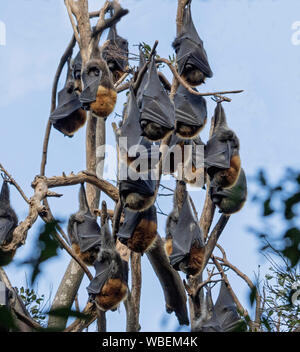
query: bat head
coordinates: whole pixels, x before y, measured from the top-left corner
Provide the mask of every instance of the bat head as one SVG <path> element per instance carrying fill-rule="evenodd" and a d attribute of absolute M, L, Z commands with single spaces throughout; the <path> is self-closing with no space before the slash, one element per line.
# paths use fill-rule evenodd
<path fill-rule="evenodd" d="M 128 41 L 117 34 L 116 25 L 110 26 L 110 28 L 106 43 L 104 43 L 103 48 L 102 54 L 104 59 L 107 63 L 109 68 L 112 72 L 119 70 L 123 72 L 125 71 L 128 65 Z"/>

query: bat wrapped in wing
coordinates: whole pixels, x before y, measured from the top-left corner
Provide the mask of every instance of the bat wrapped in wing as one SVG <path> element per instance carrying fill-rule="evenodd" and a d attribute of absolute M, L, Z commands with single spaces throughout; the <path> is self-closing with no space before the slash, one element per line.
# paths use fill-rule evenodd
<path fill-rule="evenodd" d="M 180 85 L 174 97 L 175 110 L 176 128 L 176 133 L 181 137 L 187 139 L 192 139 L 199 134 L 204 127 L 206 123 L 207 119 L 207 107 L 206 100 L 202 96 L 198 96 L 191 93 L 184 87 Z"/>
<path fill-rule="evenodd" d="M 189 149 L 185 151 L 184 163 L 183 178 L 185 182 L 194 187 L 202 188 L 205 183 L 205 179 L 204 156 L 204 151 L 205 145 L 199 136 L 191 140 L 186 141 L 186 145 L 190 145 Z"/>
<path fill-rule="evenodd" d="M 122 203 L 124 207 L 134 212 L 141 212 L 146 210 L 152 206 L 156 198 L 156 187 L 157 181 L 152 178 L 152 172 L 144 175 L 136 173 L 134 170 L 130 170 L 130 171 L 125 179 L 121 179 L 119 183 L 119 188 L 120 198 Z"/>
<path fill-rule="evenodd" d="M 228 127 L 224 110 L 220 102 L 216 107 L 214 115 L 215 123 L 212 137 L 208 141 L 205 148 L 205 168 L 211 180 L 211 185 L 219 190 L 221 188 L 225 188 L 232 187 L 236 182 L 240 173 L 241 166 L 241 162 L 239 154 L 239 149 L 240 147 L 239 140 L 235 133 L 230 129 Z"/>
<path fill-rule="evenodd" d="M 201 310 L 201 314 L 198 320 L 195 325 L 195 331 L 200 332 L 227 332 L 234 331 L 237 327 L 242 321 L 239 316 L 236 305 L 224 281 L 222 281 L 218 297 L 216 302 L 214 305 L 213 302 L 211 292 L 211 288 L 207 286 L 207 292 L 205 301 L 203 306 Z"/>
<path fill-rule="evenodd" d="M 101 240 L 100 227 L 97 222 L 96 218 L 91 214 L 86 197 L 86 193 L 83 184 L 80 186 L 79 197 L 80 208 L 78 212 L 70 216 L 68 227 L 68 232 L 72 247 L 75 253 L 88 265 L 92 265 L 95 261 L 100 248 Z"/>
<path fill-rule="evenodd" d="M 128 64 L 128 41 L 118 35 L 116 27 L 116 23 L 110 27 L 107 39 L 103 46 L 102 55 L 104 59 L 107 63 L 110 70 L 113 74 L 114 78 L 114 83 L 118 81 L 125 72 L 127 68 Z"/>
<path fill-rule="evenodd" d="M 82 105 L 85 110 L 90 110 L 98 117 L 105 118 L 113 112 L 117 99 L 117 93 L 114 87 L 112 73 L 110 72 L 106 62 L 105 62 L 99 54 L 99 58 L 94 58 L 89 61 L 83 71 L 82 76 L 83 89 L 80 95 L 80 101 Z"/>
<path fill-rule="evenodd" d="M 204 252 L 204 244 L 203 235 L 198 223 L 192 211 L 188 193 L 186 192 L 184 201 L 182 207 L 177 214 L 173 213 L 173 221 L 169 222 L 170 228 L 167 232 L 166 251 L 169 256 L 170 263 L 175 270 L 180 270 L 189 275 L 196 275 L 202 268 Z"/>
<path fill-rule="evenodd" d="M 124 210 L 124 220 L 122 225 L 119 230 L 118 234 L 118 238 L 120 242 L 124 244 L 131 250 L 138 253 L 144 253 L 150 249 L 151 249 L 154 244 L 157 237 L 157 215 L 155 206 L 151 206 L 149 209 L 143 212 L 133 212 L 127 209 Z"/>
<path fill-rule="evenodd" d="M 155 167 L 159 160 L 159 146 L 155 146 L 143 137 L 141 136 L 142 132 L 139 122 L 140 116 L 140 112 L 138 108 L 135 94 L 132 87 L 130 87 L 127 106 L 124 120 L 118 134 L 118 143 L 120 159 L 127 162 L 127 165 L 133 167 L 137 172 L 148 173 L 150 169 Z M 119 140 L 121 136 L 123 139 Z"/>
<path fill-rule="evenodd" d="M 207 55 L 203 45 L 203 42 L 199 36 L 193 22 L 191 12 L 191 0 L 184 9 L 182 29 L 178 36 L 173 43 L 173 46 L 177 55 L 178 72 L 185 81 L 192 86 L 197 86 L 203 83 L 207 77 L 209 78 L 213 76 L 213 73 L 208 62 Z"/>
<path fill-rule="evenodd" d="M 154 56 L 152 57 L 148 73 L 148 80 L 145 86 L 142 97 L 142 101 L 140 121 L 141 127 L 143 131 L 141 134 L 151 141 L 158 141 L 164 138 L 174 130 L 175 124 L 175 110 L 174 105 L 171 101 L 167 93 L 162 85 L 158 76 L 156 65 Z"/>
<path fill-rule="evenodd" d="M 101 248 L 97 259 L 94 264 L 95 270 L 96 270 L 95 277 L 87 288 L 90 300 L 94 302 L 98 308 L 104 311 L 112 310 L 116 309 L 120 302 L 126 298 L 128 289 L 128 263 L 122 260 L 119 253 L 116 250 L 111 234 L 107 220 L 105 224 L 101 229 Z"/>
<path fill-rule="evenodd" d="M 245 173 L 243 169 L 241 169 L 238 180 L 235 185 L 229 188 L 221 189 L 219 190 L 215 187 L 210 187 L 210 196 L 214 204 L 219 208 L 220 212 L 226 215 L 230 215 L 235 213 L 241 210 L 245 203 L 247 198 L 247 182 Z"/>
<path fill-rule="evenodd" d="M 15 254 L 15 251 L 7 252 L 1 251 L 1 247 L 7 245 L 12 241 L 13 237 L 13 233 L 18 223 L 18 218 L 15 212 L 12 208 L 10 204 L 10 194 L 8 182 L 5 178 L 1 190 L 0 197 L 0 266 L 8 264 L 13 258 Z"/>
<path fill-rule="evenodd" d="M 72 71 L 69 65 L 68 72 L 65 86 L 58 94 L 58 104 L 55 110 L 51 113 L 50 117 L 50 121 L 56 129 L 65 135 L 69 137 L 73 137 L 75 132 L 79 130 L 85 123 L 87 118 L 86 113 L 81 107 L 81 105 L 78 94 L 76 92 L 76 85 L 75 81 L 72 77 Z"/>

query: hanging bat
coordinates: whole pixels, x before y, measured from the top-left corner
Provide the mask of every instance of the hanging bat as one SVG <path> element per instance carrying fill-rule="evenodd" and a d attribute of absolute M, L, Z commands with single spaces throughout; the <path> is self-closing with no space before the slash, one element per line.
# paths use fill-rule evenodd
<path fill-rule="evenodd" d="M 117 34 L 116 26 L 115 24 L 110 27 L 108 36 L 106 41 L 103 46 L 103 50 L 102 54 L 104 59 L 107 63 L 108 67 L 112 73 L 114 78 L 114 83 L 116 83 L 122 76 L 125 72 L 127 68 L 128 64 L 128 55 L 129 51 L 128 48 L 128 41 Z"/>
<path fill-rule="evenodd" d="M 11 252 L 2 252 L 1 247 L 8 244 L 12 241 L 13 237 L 13 233 L 18 224 L 18 218 L 15 212 L 12 208 L 10 204 L 10 193 L 8 183 L 5 177 L 3 183 L 1 190 L 0 197 L 0 266 L 6 264 L 12 260 L 15 254 L 15 251 Z"/>
<path fill-rule="evenodd" d="M 239 140 L 235 133 L 230 129 L 228 127 L 224 110 L 220 102 L 218 102 L 214 114 L 215 122 L 215 126 L 212 137 L 209 140 L 205 148 L 205 165 L 207 173 L 210 178 L 212 187 L 218 187 L 216 189 L 232 187 L 236 182 L 239 176 L 241 167 L 241 162 L 239 154 L 240 145 Z"/>
<path fill-rule="evenodd" d="M 128 290 L 128 264 L 122 260 L 118 252 L 116 251 L 114 242 L 113 242 L 107 219 L 106 222 L 101 229 L 101 248 L 94 266 L 96 271 L 94 279 L 91 282 L 87 289 L 90 301 L 94 302 L 99 309 L 103 311 L 113 310 L 126 298 Z"/>
<path fill-rule="evenodd" d="M 188 193 L 186 192 L 184 197 L 184 201 L 181 209 L 179 211 L 177 203 L 176 196 L 174 198 L 174 209 L 167 221 L 165 250 L 170 259 L 170 263 L 175 270 L 180 270 L 187 274 L 193 276 L 200 272 L 202 267 L 205 248 L 204 247 L 204 242 L 202 232 L 192 212 Z"/>
<path fill-rule="evenodd" d="M 174 97 L 175 110 L 176 126 L 175 130 L 178 135 L 183 138 L 188 139 L 192 139 L 198 135 L 204 127 L 206 123 L 207 119 L 207 109 L 206 100 L 201 96 L 197 96 L 191 93 L 184 87 L 180 85 Z"/>
<path fill-rule="evenodd" d="M 222 281 L 218 297 L 216 302 L 214 305 L 212 298 L 211 292 L 211 288 L 207 286 L 207 292 L 204 304 L 202 305 L 200 318 L 196 322 L 194 331 L 201 332 L 228 332 L 233 331 L 242 320 L 240 318 L 234 301 L 224 281 Z"/>
<path fill-rule="evenodd" d="M 119 190 L 121 202 L 123 207 L 134 212 L 142 212 L 146 210 L 151 207 L 154 203 L 156 198 L 156 181 L 151 178 L 151 171 L 146 177 L 142 177 L 136 174 L 132 170 L 131 177 L 128 173 L 127 179 L 119 181 Z"/>
<path fill-rule="evenodd" d="M 204 186 L 205 182 L 205 176 L 204 161 L 203 163 L 204 157 L 204 151 L 205 145 L 199 136 L 192 140 L 188 140 L 191 146 L 191 150 L 187 150 L 187 155 L 184 159 L 184 165 L 183 180 L 190 185 L 194 187 L 198 187 L 200 188 Z"/>
<path fill-rule="evenodd" d="M 132 87 L 130 87 L 126 109 L 124 116 L 122 125 L 118 131 L 118 146 L 120 159 L 125 162 L 137 172 L 148 173 L 150 169 L 155 167 L 159 160 L 159 146 L 155 146 L 143 137 L 141 136 L 142 132 L 139 122 L 140 116 L 140 112 L 138 108 L 135 94 Z M 126 145 L 119 144 L 119 138 L 121 137 L 126 138 Z"/>
<path fill-rule="evenodd" d="M 214 204 L 220 209 L 220 213 L 222 213 L 226 215 L 230 215 L 235 213 L 241 210 L 245 203 L 247 198 L 247 182 L 244 170 L 241 169 L 239 177 L 235 185 L 229 188 L 218 190 L 214 187 L 210 187 L 210 196 Z"/>
<path fill-rule="evenodd" d="M 174 105 L 171 101 L 167 93 L 163 87 L 158 76 L 156 65 L 154 56 L 152 57 L 148 73 L 148 80 L 145 86 L 142 96 L 142 101 L 140 121 L 141 127 L 143 131 L 141 134 L 151 141 L 157 141 L 161 140 L 174 131 L 175 119 L 175 110 Z"/>
<path fill-rule="evenodd" d="M 126 209 L 124 211 L 124 221 L 118 232 L 118 237 L 119 241 L 127 246 L 131 250 L 138 253 L 144 253 L 151 249 L 155 243 L 157 236 L 157 215 L 155 206 L 151 206 L 149 209 L 144 212 L 140 212 L 136 213 Z"/>
<path fill-rule="evenodd" d="M 82 75 L 83 90 L 80 96 L 80 101 L 82 105 L 85 110 L 90 110 L 98 117 L 105 118 L 113 112 L 117 99 L 117 93 L 114 87 L 112 74 L 109 69 L 106 62 L 103 59 L 99 53 L 99 57 L 90 60 L 84 69 Z"/>
<path fill-rule="evenodd" d="M 72 70 L 72 73 L 74 81 L 74 90 L 77 95 L 80 95 L 82 91 L 81 73 L 82 67 L 82 59 L 80 51 L 79 51 L 72 62 L 71 66 Z"/>
<path fill-rule="evenodd" d="M 68 233 L 71 244 L 74 251 L 84 262 L 87 265 L 93 265 L 97 257 L 99 250 L 101 240 L 100 231 L 100 227 L 90 211 L 87 200 L 84 185 L 83 187 L 83 183 L 80 188 L 79 195 L 79 202 L 80 206 L 78 212 L 70 216 L 68 227 Z"/>
<path fill-rule="evenodd" d="M 65 135 L 69 137 L 73 137 L 75 132 L 79 130 L 85 123 L 87 118 L 86 113 L 81 107 L 81 104 L 78 95 L 75 90 L 75 82 L 72 76 L 72 70 L 69 64 L 68 71 L 66 81 L 64 88 L 58 93 L 58 104 L 56 109 L 51 113 L 50 117 L 50 121 L 56 129 Z"/>
<path fill-rule="evenodd" d="M 218 297 L 214 307 L 215 313 L 222 330 L 222 331 L 227 332 L 234 330 L 234 329 L 241 320 L 237 310 L 237 308 L 232 296 L 225 282 L 222 281 Z"/>
<path fill-rule="evenodd" d="M 194 87 L 204 83 L 206 78 L 211 78 L 213 74 L 209 65 L 207 55 L 203 45 L 203 42 L 199 36 L 193 22 L 191 14 L 191 0 L 184 9 L 182 30 L 172 45 L 177 55 L 177 59 L 178 71 L 181 77 L 189 84 Z"/>

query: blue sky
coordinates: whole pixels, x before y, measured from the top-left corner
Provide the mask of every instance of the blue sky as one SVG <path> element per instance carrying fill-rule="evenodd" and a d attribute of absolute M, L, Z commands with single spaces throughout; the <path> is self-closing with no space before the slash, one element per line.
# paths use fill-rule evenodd
<path fill-rule="evenodd" d="M 230 127 L 234 129 L 241 141 L 241 156 L 244 169 L 249 178 L 261 167 L 265 167 L 273 180 L 279 177 L 286 166 L 298 167 L 299 144 L 300 76 L 300 47 L 292 44 L 292 24 L 300 19 L 300 4 L 298 0 L 193 0 L 192 11 L 195 24 L 204 43 L 214 75 L 201 89 L 205 91 L 244 89 L 244 94 L 232 95 L 233 101 L 224 105 Z M 32 195 L 31 182 L 39 172 L 44 131 L 49 114 L 52 82 L 60 58 L 71 37 L 72 31 L 63 1 L 51 0 L 15 0 L 0 2 L 0 19 L 6 26 L 6 46 L 0 46 L 0 103 L 2 124 L 0 131 L 0 161 L 18 181 L 28 196 Z M 158 54 L 167 58 L 172 52 L 171 43 L 175 36 L 176 0 L 124 0 L 120 2 L 131 11 L 118 26 L 119 33 L 130 41 L 130 52 L 137 53 L 136 45 L 142 41 L 150 44 L 159 39 Z M 231 217 L 220 241 L 226 250 L 230 260 L 253 279 L 258 264 L 265 270 L 268 266 L 258 251 L 258 243 L 252 234 L 247 233 L 247 227 L 259 224 L 259 211 L 251 202 L 251 186 L 248 201 L 241 212 Z M 85 127 L 72 139 L 65 138 L 55 130 L 52 131 L 47 168 L 47 176 L 61 175 L 62 171 L 75 173 L 85 168 Z M 176 329 L 176 320 L 172 314 L 166 326 L 161 326 L 161 320 L 164 316 L 164 303 L 160 286 L 145 256 L 143 260 L 143 283 L 141 307 L 141 321 L 142 331 L 168 331 Z M 68 255 L 62 252 L 58 258 L 50 261 L 44 268 L 44 276 L 38 280 L 39 293 L 46 293 L 51 289 L 53 296 L 69 260 Z M 77 187 L 59 189 L 65 195 L 59 200 L 50 200 L 54 215 L 65 219 L 77 209 Z M 123 331 L 125 324 L 124 310 L 122 306 L 120 312 L 108 313 L 108 327 L 110 331 Z M 24 286 L 26 267 L 18 267 L 12 264 L 6 269 L 14 286 Z M 241 302 L 248 308 L 247 287 L 233 275 L 229 276 Z M 16 259 L 21 260 L 33 249 L 31 244 L 40 223 L 36 223 L 30 232 L 25 246 L 19 249 Z M 12 201 L 21 221 L 26 216 L 27 206 L 16 191 L 12 189 Z M 88 279 L 84 279 L 80 291 L 80 302 L 82 307 L 86 303 Z M 118 119 L 112 114 L 107 123 L 108 142 L 115 143 L 110 123 Z M 201 191 L 191 193 L 200 210 L 205 193 Z M 160 200 L 161 208 L 167 213 L 171 208 L 171 198 Z M 124 94 L 119 97 L 115 112 L 121 113 L 124 100 Z M 91 0 L 90 10 L 97 10 L 104 1 Z M 159 233 L 164 236 L 165 217 L 159 217 Z M 215 104 L 208 98 L 208 114 L 212 116 Z M 205 141 L 208 133 L 207 129 L 201 135 Z M 169 70 L 165 69 L 165 73 L 170 78 Z M 170 182 L 169 186 L 173 187 L 175 182 Z"/>

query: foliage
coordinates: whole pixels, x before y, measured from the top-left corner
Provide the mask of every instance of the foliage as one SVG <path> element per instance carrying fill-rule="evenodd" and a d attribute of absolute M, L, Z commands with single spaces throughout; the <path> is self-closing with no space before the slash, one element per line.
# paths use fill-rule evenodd
<path fill-rule="evenodd" d="M 45 301 L 45 295 L 43 294 L 39 296 L 39 294 L 33 289 L 31 289 L 22 287 L 19 289 L 17 289 L 17 292 L 21 298 L 27 310 L 30 314 L 33 319 L 42 326 L 46 325 L 45 324 L 46 315 L 43 312 L 46 304 Z"/>
<path fill-rule="evenodd" d="M 300 287 L 300 231 L 299 227 L 300 179 L 300 172 L 292 169 L 288 168 L 282 178 L 273 186 L 268 179 L 265 172 L 261 170 L 257 175 L 256 179 L 259 189 L 253 201 L 260 205 L 262 217 L 264 221 L 262 230 L 250 229 L 259 237 L 262 244 L 261 250 L 271 265 L 268 272 L 262 281 L 258 283 L 259 293 L 262 299 L 262 313 L 261 318 L 262 330 L 270 332 L 271 331 L 294 331 L 300 327 L 300 306 L 294 303 L 292 296 Z M 275 233 L 276 228 L 280 230 Z"/>
<path fill-rule="evenodd" d="M 256 178 L 259 187 L 259 191 L 253 200 L 261 206 L 261 212 L 264 222 L 264 228 L 259 230 L 252 229 L 262 240 L 266 239 L 267 243 L 262 248 L 263 251 L 267 250 L 270 244 L 284 256 L 289 262 L 291 267 L 296 267 L 300 260 L 300 230 L 299 226 L 300 204 L 300 172 L 292 169 L 288 168 L 282 178 L 273 186 L 268 179 L 265 172 L 261 170 L 258 174 Z M 284 226 L 280 233 L 275 233 L 273 228 Z"/>
<path fill-rule="evenodd" d="M 31 280 L 31 284 L 33 284 L 38 276 L 41 272 L 41 264 L 58 255 L 58 250 L 60 246 L 55 238 L 56 234 L 56 229 L 59 222 L 54 221 L 43 225 L 40 229 L 40 234 L 36 241 L 34 246 L 35 252 L 32 257 L 22 262 L 21 265 L 26 264 L 30 265 L 32 268 Z"/>

